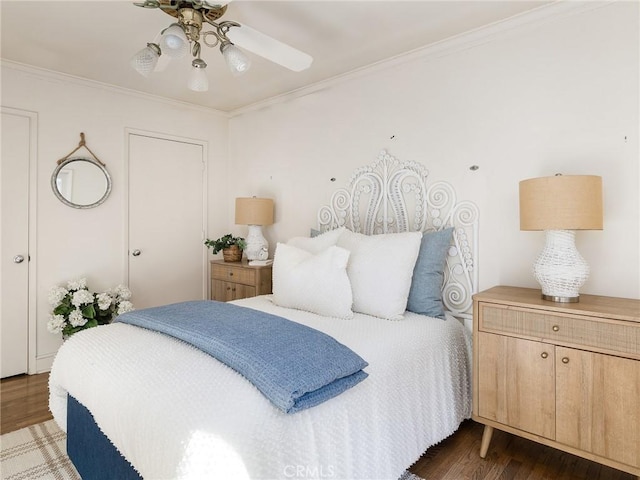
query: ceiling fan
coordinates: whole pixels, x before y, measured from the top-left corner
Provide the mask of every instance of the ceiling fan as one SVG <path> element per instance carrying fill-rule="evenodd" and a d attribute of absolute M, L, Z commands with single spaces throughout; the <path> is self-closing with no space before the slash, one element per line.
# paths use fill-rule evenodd
<path fill-rule="evenodd" d="M 250 60 L 238 46 L 296 72 L 309 68 L 313 60 L 311 56 L 252 28 L 233 21 L 219 21 L 226 11 L 231 0 L 215 2 L 204 0 L 145 0 L 141 2 L 134 2 L 135 6 L 152 9 L 159 9 L 178 20 L 160 32 L 156 39 L 134 55 L 131 60 L 132 67 L 145 77 L 162 68 L 159 62 L 160 57 L 177 58 L 185 56 L 189 52 L 193 57 L 191 74 L 188 81 L 188 87 L 195 91 L 208 91 L 208 79 L 205 72 L 207 65 L 200 57 L 202 43 L 210 47 L 218 46 L 229 68 L 234 75 L 241 75 L 250 68 Z M 207 24 L 213 27 L 212 31 L 203 31 Z"/>

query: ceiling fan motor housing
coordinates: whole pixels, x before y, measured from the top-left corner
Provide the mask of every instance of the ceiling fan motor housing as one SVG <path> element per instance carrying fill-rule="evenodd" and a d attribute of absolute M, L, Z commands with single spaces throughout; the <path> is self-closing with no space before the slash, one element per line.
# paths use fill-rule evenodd
<path fill-rule="evenodd" d="M 210 4 L 205 1 L 193 1 L 185 0 L 181 1 L 169 0 L 159 0 L 159 6 L 162 11 L 174 17 L 179 17 L 179 12 L 186 9 L 197 10 L 206 21 L 215 21 L 224 15 L 227 9 L 226 5 L 223 6 Z"/>
<path fill-rule="evenodd" d="M 189 40 L 195 42 L 199 40 L 200 32 L 202 27 L 203 17 L 202 13 L 198 10 L 190 8 L 181 8 L 178 13 L 178 17 L 179 23 L 183 26 L 186 35 Z"/>

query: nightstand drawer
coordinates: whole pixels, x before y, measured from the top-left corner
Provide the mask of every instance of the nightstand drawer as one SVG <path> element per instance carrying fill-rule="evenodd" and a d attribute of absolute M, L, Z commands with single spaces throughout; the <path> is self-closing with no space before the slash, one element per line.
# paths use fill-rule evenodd
<path fill-rule="evenodd" d="M 617 354 L 630 354 L 635 357 L 640 357 L 640 324 L 628 322 L 618 322 L 614 320 L 596 319 L 574 315 L 561 315 L 546 311 L 494 304 L 480 303 L 479 310 L 479 330 L 566 345 L 591 347 L 603 352 Z"/>
<path fill-rule="evenodd" d="M 242 299 L 271 293 L 272 287 L 272 266 L 252 266 L 244 262 L 231 263 L 220 260 L 213 260 L 211 263 L 211 299 L 218 301 L 226 301 Z"/>
<path fill-rule="evenodd" d="M 256 288 L 254 287 L 236 283 L 220 281 L 215 281 L 212 286 L 213 292 L 212 298 L 225 302 L 240 299 L 256 296 Z"/>
<path fill-rule="evenodd" d="M 237 267 L 228 265 L 216 264 L 212 264 L 212 279 L 216 280 L 220 280 L 237 283 L 248 285 L 256 285 L 256 274 L 257 270 L 249 268 L 244 268 L 240 266 Z"/>

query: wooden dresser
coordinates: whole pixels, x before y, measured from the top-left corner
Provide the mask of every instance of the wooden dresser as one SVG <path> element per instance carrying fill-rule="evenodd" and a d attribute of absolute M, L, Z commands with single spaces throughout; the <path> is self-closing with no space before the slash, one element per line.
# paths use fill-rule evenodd
<path fill-rule="evenodd" d="M 499 286 L 474 295 L 474 354 L 473 419 L 485 425 L 480 454 L 484 458 L 488 450 L 494 427 L 633 474 L 640 478 L 640 300 L 581 295 L 579 303 L 563 304 L 540 299 L 540 290 Z"/>
<path fill-rule="evenodd" d="M 272 293 L 272 266 L 250 266 L 246 261 L 242 262 L 225 262 L 222 260 L 213 260 L 211 263 L 211 300 L 228 301 L 234 300 Z"/>

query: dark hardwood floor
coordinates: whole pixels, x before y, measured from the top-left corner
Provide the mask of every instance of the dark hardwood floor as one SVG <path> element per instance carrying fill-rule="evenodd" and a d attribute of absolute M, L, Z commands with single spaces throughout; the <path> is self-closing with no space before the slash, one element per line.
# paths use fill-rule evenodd
<path fill-rule="evenodd" d="M 480 443 L 484 426 L 473 421 L 469 420 L 464 422 L 456 433 L 439 444 L 429 449 L 413 467 L 409 470 L 427 480 L 590 480 L 636 480 L 635 476 L 501 431 L 495 429 L 486 459 L 479 458 Z"/>
<path fill-rule="evenodd" d="M 623 472 L 496 430 L 486 459 L 481 459 L 478 455 L 483 426 L 470 420 L 464 422 L 456 433 L 439 444 L 429 449 L 410 470 L 415 474 L 427 480 L 608 480 L 636 480 L 634 476 Z M 30 376 L 24 375 L 3 379 L 0 384 L 1 424 L 2 434 L 53 418 L 48 409 L 48 373 Z"/>
<path fill-rule="evenodd" d="M 6 433 L 23 428 L 30 425 L 43 422 L 52 418 L 48 405 L 48 385 L 49 373 L 35 375 L 20 375 L 0 380 L 0 434 Z"/>

